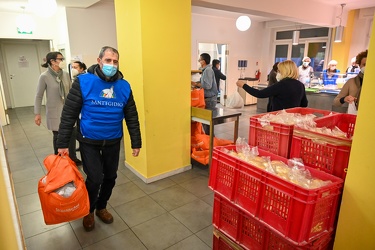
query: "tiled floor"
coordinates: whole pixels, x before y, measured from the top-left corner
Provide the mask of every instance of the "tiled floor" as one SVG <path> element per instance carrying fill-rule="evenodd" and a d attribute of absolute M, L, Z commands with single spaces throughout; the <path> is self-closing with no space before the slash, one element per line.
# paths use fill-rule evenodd
<path fill-rule="evenodd" d="M 7 156 L 14 183 L 17 201 L 26 245 L 28 250 L 61 249 L 65 250 L 86 249 L 162 249 L 195 250 L 212 248 L 212 219 L 213 193 L 207 186 L 208 180 L 208 169 L 195 166 L 190 170 L 150 184 L 146 184 L 124 166 L 124 153 L 122 148 L 118 177 L 108 208 L 114 217 L 114 224 L 107 225 L 96 219 L 96 228 L 91 232 L 84 232 L 81 219 L 72 222 L 49 226 L 45 225 L 37 192 L 37 181 L 46 173 L 42 162 L 47 155 L 53 153 L 52 144 L 52 133 L 47 130 L 44 123 L 39 127 L 34 124 L 33 106 L 8 110 L 11 124 L 4 127 L 4 131 L 7 145 Z M 250 116 L 256 114 L 256 106 L 247 106 L 242 109 L 233 110 L 243 112 L 240 117 L 239 132 L 240 137 L 248 138 Z M 233 140 L 233 122 L 215 126 L 215 137 Z M 41 121 L 45 122 L 44 113 Z"/>

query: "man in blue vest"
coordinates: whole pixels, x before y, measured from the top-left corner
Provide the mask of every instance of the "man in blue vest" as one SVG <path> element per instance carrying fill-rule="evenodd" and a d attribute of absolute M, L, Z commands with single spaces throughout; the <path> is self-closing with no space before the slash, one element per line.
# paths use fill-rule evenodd
<path fill-rule="evenodd" d="M 90 202 L 90 213 L 82 219 L 85 231 L 91 231 L 95 228 L 94 212 L 105 223 L 109 224 L 113 222 L 113 216 L 107 211 L 106 207 L 116 181 L 119 161 L 120 144 L 123 136 L 123 120 L 125 120 L 131 141 L 132 153 L 134 157 L 138 156 L 141 148 L 141 136 L 137 110 L 130 85 L 123 77 L 119 69 L 119 54 L 116 49 L 106 46 L 101 49 L 97 62 L 88 69 L 87 74 L 82 74 L 77 76 L 67 97 L 62 113 L 57 144 L 60 155 L 68 154 L 68 146 L 73 127 L 76 121 L 78 126 L 77 139 L 80 144 L 80 149 L 84 171 L 87 175 L 86 184 Z"/>

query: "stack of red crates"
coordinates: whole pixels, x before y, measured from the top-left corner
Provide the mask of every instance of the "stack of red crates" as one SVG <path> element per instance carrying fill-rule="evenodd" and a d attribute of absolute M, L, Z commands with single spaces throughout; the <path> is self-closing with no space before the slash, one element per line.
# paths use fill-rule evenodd
<path fill-rule="evenodd" d="M 237 146 L 227 146 L 214 148 L 210 175 L 209 186 L 214 190 L 215 194 L 213 218 L 213 225 L 221 233 L 239 246 L 246 249 L 326 249 L 332 237 L 339 198 L 343 183 L 341 179 L 321 171 L 307 167 L 313 176 L 325 181 L 330 180 L 331 184 L 315 189 L 306 189 L 281 178 L 224 152 L 223 149 L 235 150 Z M 259 149 L 261 156 L 268 156 L 273 160 L 287 161 L 287 159 Z M 214 249 L 218 249 L 216 245 L 223 242 L 214 235 Z M 238 249 L 233 247 L 223 249 Z"/>
<path fill-rule="evenodd" d="M 307 108 L 292 108 L 284 110 L 289 113 L 297 113 L 302 115 L 313 114 L 317 116 L 315 120 L 317 128 L 326 127 L 330 129 L 337 127 L 342 131 L 346 133 L 347 138 L 341 138 L 315 132 L 297 127 L 293 125 L 287 125 L 271 122 L 269 126 L 263 127 L 259 119 L 266 114 L 255 115 L 250 118 L 249 145 L 254 146 L 271 152 L 277 155 L 288 158 L 301 158 L 306 166 L 318 169 L 341 178 L 345 180 L 349 159 L 353 134 L 356 120 L 356 115 L 336 113 L 330 111 Z M 280 111 L 275 111 L 270 114 L 275 114 Z"/>
<path fill-rule="evenodd" d="M 259 119 L 266 114 L 259 114 L 254 116 L 250 117 L 249 145 L 258 147 L 265 150 L 280 156 L 287 158 L 289 158 L 290 151 L 292 138 L 293 134 L 294 125 L 288 125 L 272 122 L 268 126 L 264 126 Z M 336 113 L 331 111 L 308 108 L 292 108 L 284 110 L 288 113 L 295 113 L 303 115 L 313 114 L 317 116 L 317 119 L 324 117 L 330 117 L 331 115 Z M 275 111 L 267 113 L 268 114 L 276 114 L 280 111 Z"/>
<path fill-rule="evenodd" d="M 289 113 L 297 113 L 302 115 L 313 114 L 317 116 L 315 120 L 317 127 L 326 127 L 332 129 L 336 127 L 347 134 L 347 138 L 340 138 L 314 132 L 291 125 L 280 124 L 271 122 L 268 126 L 263 127 L 259 118 L 266 114 L 257 115 L 250 118 L 249 144 L 287 158 L 301 158 L 306 166 L 323 171 L 345 180 L 348 166 L 352 140 L 356 119 L 356 115 L 342 114 L 324 110 L 320 110 L 308 108 L 293 108 L 284 110 Z M 245 207 L 249 204 L 247 201 L 242 203 Z M 239 204 L 241 199 L 236 199 Z M 339 202 L 342 198 L 339 194 Z M 339 205 L 336 211 L 338 215 Z M 279 111 L 271 113 L 275 114 Z"/>

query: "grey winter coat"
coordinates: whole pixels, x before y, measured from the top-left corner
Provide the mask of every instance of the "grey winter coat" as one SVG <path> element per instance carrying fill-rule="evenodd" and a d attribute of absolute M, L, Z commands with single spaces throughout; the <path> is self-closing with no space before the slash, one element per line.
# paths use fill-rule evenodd
<path fill-rule="evenodd" d="M 46 118 L 47 128 L 52 131 L 58 131 L 65 98 L 62 98 L 59 91 L 60 85 L 56 79 L 56 77 L 51 74 L 48 69 L 40 75 L 35 98 L 34 111 L 34 115 L 41 114 L 42 99 L 46 91 Z M 69 91 L 71 87 L 71 81 L 68 73 L 63 70 L 62 78 L 64 85 L 66 96 Z"/>

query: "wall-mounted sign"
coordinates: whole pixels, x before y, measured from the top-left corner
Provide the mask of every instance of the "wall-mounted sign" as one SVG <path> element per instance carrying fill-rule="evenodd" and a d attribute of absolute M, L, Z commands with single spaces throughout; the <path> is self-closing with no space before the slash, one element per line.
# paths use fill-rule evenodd
<path fill-rule="evenodd" d="M 18 63 L 18 64 L 20 68 L 25 68 L 29 67 L 29 63 L 25 56 L 19 56 Z"/>
<path fill-rule="evenodd" d="M 26 14 L 20 14 L 19 16 L 18 14 L 16 21 L 17 29 L 17 33 L 20 34 L 33 34 L 33 30 L 35 29 L 35 23 L 33 19 L 30 15 Z"/>

